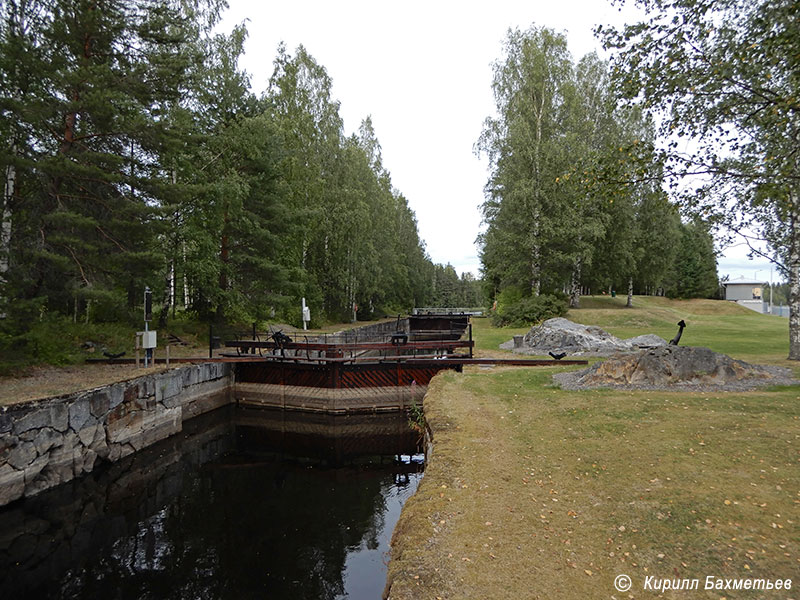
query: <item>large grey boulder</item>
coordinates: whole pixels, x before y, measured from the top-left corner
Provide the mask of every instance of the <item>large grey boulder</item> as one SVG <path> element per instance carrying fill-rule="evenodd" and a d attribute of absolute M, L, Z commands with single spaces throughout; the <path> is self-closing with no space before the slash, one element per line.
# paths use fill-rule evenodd
<path fill-rule="evenodd" d="M 630 352 L 638 350 L 642 347 L 650 347 L 666 345 L 666 341 L 658 336 L 650 334 L 625 340 L 615 337 L 599 327 L 582 325 L 563 318 L 559 317 L 546 320 L 541 324 L 533 327 L 525 334 L 521 347 L 514 347 L 513 340 L 503 344 L 499 347 L 519 353 L 528 354 L 566 353 L 570 355 L 588 355 L 607 356 L 622 352 Z"/>
<path fill-rule="evenodd" d="M 642 349 L 648 349 L 652 347 L 667 346 L 668 342 L 659 336 L 654 334 L 646 334 L 623 340 L 635 350 Z"/>

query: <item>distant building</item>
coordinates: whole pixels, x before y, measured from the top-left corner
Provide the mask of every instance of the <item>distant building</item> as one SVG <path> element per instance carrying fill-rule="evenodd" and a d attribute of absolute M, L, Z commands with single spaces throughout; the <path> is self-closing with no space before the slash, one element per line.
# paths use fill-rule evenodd
<path fill-rule="evenodd" d="M 769 285 L 765 282 L 746 279 L 742 277 L 740 278 L 721 282 L 721 285 L 724 289 L 724 299 L 735 302 L 762 314 L 768 312 L 762 295 L 764 286 Z"/>

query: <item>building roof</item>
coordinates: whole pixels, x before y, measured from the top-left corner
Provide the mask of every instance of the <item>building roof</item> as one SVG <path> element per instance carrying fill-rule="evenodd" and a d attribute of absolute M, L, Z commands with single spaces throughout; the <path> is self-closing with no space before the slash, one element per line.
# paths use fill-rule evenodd
<path fill-rule="evenodd" d="M 764 281 L 744 279 L 746 278 L 742 277 L 741 278 L 729 280 L 730 281 L 722 281 L 721 285 L 725 286 L 732 285 L 752 285 L 763 286 L 768 285 L 768 282 Z"/>

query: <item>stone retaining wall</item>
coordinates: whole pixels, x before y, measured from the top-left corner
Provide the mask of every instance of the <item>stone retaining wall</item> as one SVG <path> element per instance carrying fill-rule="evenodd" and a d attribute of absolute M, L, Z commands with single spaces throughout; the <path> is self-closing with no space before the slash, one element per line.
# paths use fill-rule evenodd
<path fill-rule="evenodd" d="M 221 363 L 190 365 L 74 394 L 2 407 L 0 414 L 0 507 L 23 496 L 30 496 L 91 471 L 98 460 L 112 462 L 181 431 L 183 421 L 231 402 L 232 378 L 230 365 Z"/>
<path fill-rule="evenodd" d="M 42 582 L 60 581 L 69 570 L 77 572 L 92 564 L 98 553 L 114 543 L 122 542 L 120 555 L 129 556 L 130 546 L 125 546 L 126 541 L 141 539 L 144 525 L 147 539 L 151 540 L 161 521 L 152 518 L 165 504 L 176 502 L 186 491 L 187 480 L 184 473 L 217 458 L 232 448 L 235 443 L 231 419 L 208 414 L 185 423 L 181 433 L 112 464 L 100 474 L 78 478 L 37 495 L 24 505 L 16 504 L 0 511 L 0 591 L 4 598 L 23 598 L 44 597 Z"/>

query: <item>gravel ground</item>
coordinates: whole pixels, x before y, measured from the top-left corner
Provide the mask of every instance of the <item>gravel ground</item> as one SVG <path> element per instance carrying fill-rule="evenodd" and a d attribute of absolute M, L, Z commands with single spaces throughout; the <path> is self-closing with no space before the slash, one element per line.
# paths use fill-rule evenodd
<path fill-rule="evenodd" d="M 0 406 L 14 404 L 32 400 L 64 395 L 105 385 L 165 370 L 163 365 L 146 369 L 142 368 L 137 369 L 135 365 L 89 364 L 63 367 L 33 367 L 23 376 L 0 378 Z"/>

